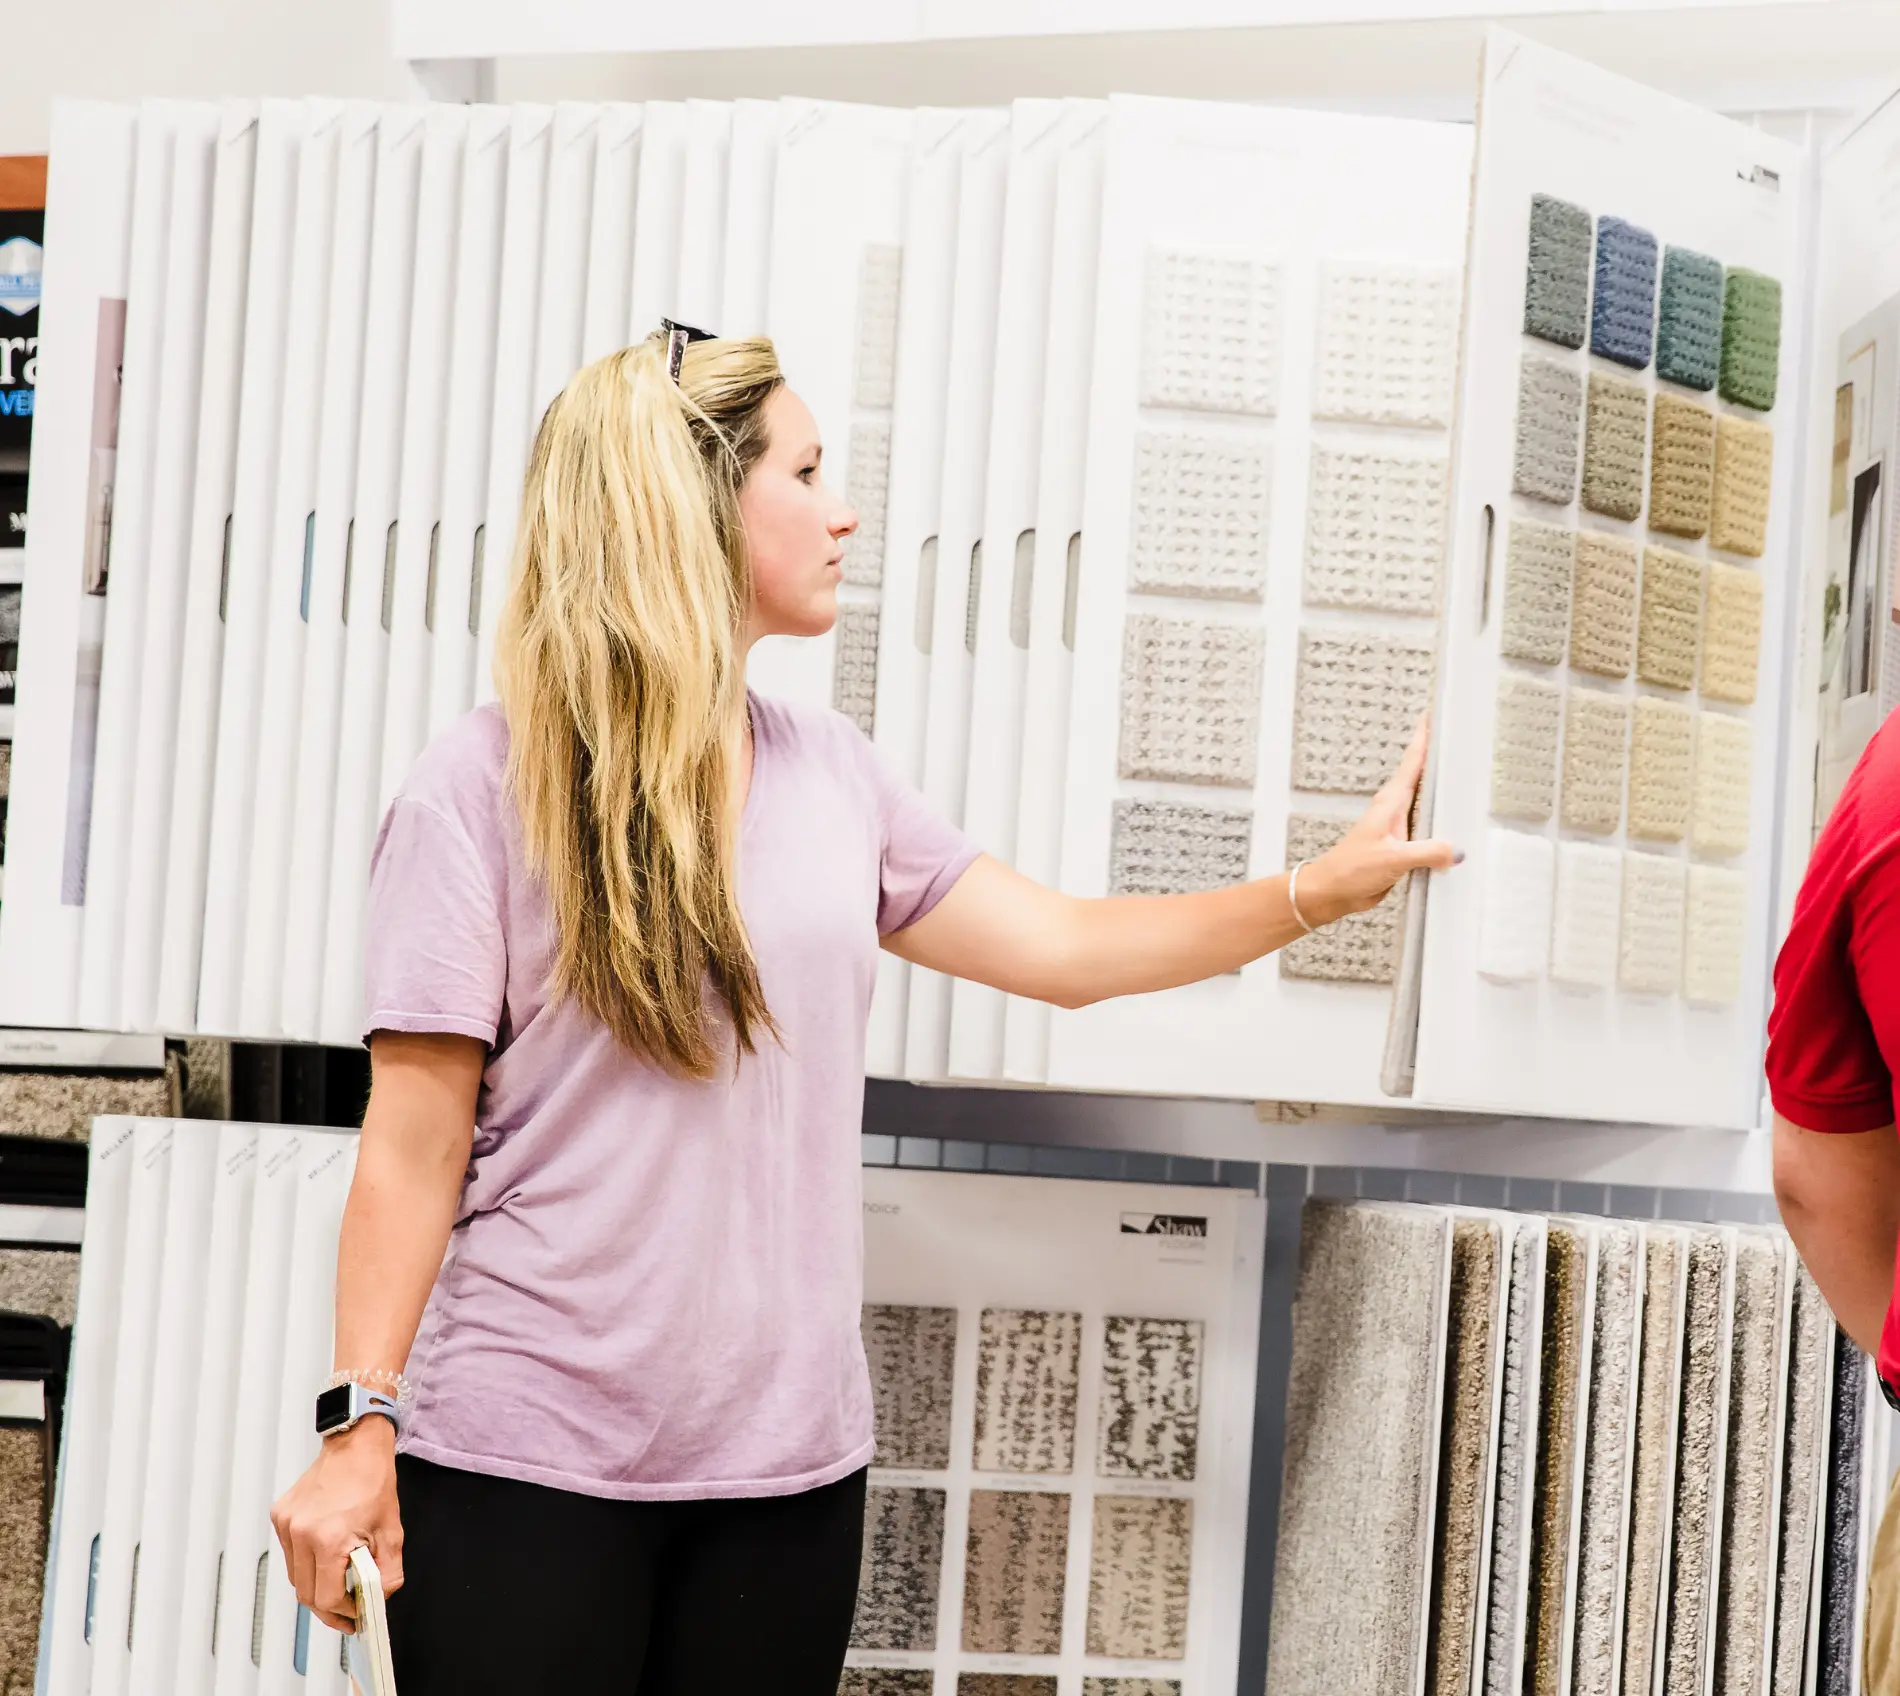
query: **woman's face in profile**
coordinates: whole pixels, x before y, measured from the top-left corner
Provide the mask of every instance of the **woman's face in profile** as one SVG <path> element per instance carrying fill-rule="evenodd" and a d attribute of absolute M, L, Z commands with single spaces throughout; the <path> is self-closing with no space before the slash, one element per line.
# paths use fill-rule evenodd
<path fill-rule="evenodd" d="M 808 408 L 789 387 L 781 386 L 766 404 L 769 447 L 750 472 L 738 496 L 751 567 L 754 635 L 822 635 L 835 622 L 844 540 L 857 528 L 858 514 L 824 483 L 818 427 Z"/>

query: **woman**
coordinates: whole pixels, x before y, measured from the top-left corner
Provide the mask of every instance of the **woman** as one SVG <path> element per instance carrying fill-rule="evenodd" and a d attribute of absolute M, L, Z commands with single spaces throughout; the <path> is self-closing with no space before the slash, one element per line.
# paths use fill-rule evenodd
<path fill-rule="evenodd" d="M 697 341 L 673 375 L 657 337 L 584 369 L 547 411 L 529 467 L 515 574 L 496 647 L 500 703 L 462 719 L 425 753 L 384 823 L 373 874 L 366 1008 L 375 1075 L 339 1249 L 335 1360 L 340 1378 L 390 1393 L 413 1371 L 414 1403 L 333 1434 L 273 1515 L 301 1601 L 347 1630 L 346 1554 L 367 1543 L 383 1574 L 403 1696 L 494 1691 L 833 1696 L 852 1622 L 873 1418 L 858 1330 L 861 1282 L 859 1142 L 864 1040 L 878 944 L 919 965 L 1069 1007 L 1225 974 L 1332 919 L 1373 906 L 1408 869 L 1451 865 L 1450 847 L 1405 840 L 1424 739 L 1344 842 L 1294 874 L 1180 897 L 1079 900 L 1044 890 L 980 854 L 893 777 L 848 720 L 747 695 L 745 655 L 763 635 L 820 635 L 834 622 L 843 544 L 858 518 L 822 481 L 816 427 L 763 341 Z"/>

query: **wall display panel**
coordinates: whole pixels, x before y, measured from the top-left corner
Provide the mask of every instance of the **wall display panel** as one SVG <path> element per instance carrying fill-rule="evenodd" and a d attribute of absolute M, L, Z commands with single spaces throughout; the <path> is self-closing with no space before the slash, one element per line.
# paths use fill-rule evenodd
<path fill-rule="evenodd" d="M 771 258 L 772 220 L 778 139 L 783 110 L 777 101 L 739 100 L 732 103 L 732 126 L 728 160 L 721 288 L 718 315 L 710 326 L 722 335 L 735 337 L 765 334 L 768 322 L 767 295 Z"/>
<path fill-rule="evenodd" d="M 644 107 L 624 104 L 601 107 L 588 234 L 588 254 L 580 363 L 587 364 L 623 346 L 627 340 L 627 307 L 634 265 L 636 213 L 644 136 Z"/>
<path fill-rule="evenodd" d="M 1128 98 L 1110 102 L 1081 581 L 1078 597 L 1061 885 L 1079 896 L 1112 893 L 1120 802 L 1154 802 L 1195 809 L 1195 833 L 1219 837 L 1235 813 L 1252 818 L 1246 874 L 1263 876 L 1328 845 L 1397 762 L 1428 699 L 1434 638 L 1430 604 L 1408 584 L 1434 579 L 1468 177 L 1469 135 L 1455 127 Z M 1215 982 L 1051 1016 L 1049 1083 L 1181 1094 L 1374 1103 L 1395 958 L 1390 911 L 1340 953 L 1256 962 Z M 1206 880 L 1207 854 L 1183 858 L 1173 888 Z M 1361 586 L 1348 595 L 1321 586 L 1341 574 Z"/>
<path fill-rule="evenodd" d="M 1452 550 L 1435 721 L 1441 753 L 1428 777 L 1429 829 L 1464 845 L 1472 856 L 1456 876 L 1433 879 L 1405 969 L 1417 996 L 1415 1096 L 1438 1106 L 1742 1129 L 1754 1125 L 1770 912 L 1775 752 L 1786 669 L 1769 643 L 1751 703 L 1699 676 L 1707 578 L 1715 566 L 1758 574 L 1770 605 L 1784 593 L 1794 452 L 1773 454 L 1765 547 L 1759 557 L 1720 548 L 1706 536 L 1717 436 L 1735 425 L 1786 432 L 1792 412 L 1785 395 L 1766 412 L 1721 394 L 1707 355 L 1724 316 L 1706 287 L 1711 267 L 1781 279 L 1789 324 L 1798 321 L 1806 172 L 1798 148 L 1500 32 L 1486 43 L 1461 384 Z M 1541 974 L 1507 983 L 1483 975 L 1475 918 L 1505 863 L 1500 848 L 1524 834 L 1568 847 L 1579 830 L 1625 855 L 1622 967 L 1617 985 L 1591 991 Z M 1488 831 L 1495 715 L 1501 679 L 1523 675 L 1571 689 L 1563 736 L 1564 803 L 1555 822 Z M 1590 593 L 1556 609 L 1572 638 L 1554 656 L 1512 640 L 1515 578 L 1532 567 L 1522 541 L 1549 533 L 1580 538 L 1600 565 L 1618 543 L 1640 547 L 1634 674 L 1623 675 L 1623 640 L 1607 641 L 1617 598 L 1594 566 Z M 1589 385 L 1639 385 L 1649 397 L 1648 468 L 1641 516 L 1624 520 L 1597 511 L 1568 463 L 1592 421 L 1552 407 L 1557 379 L 1581 397 Z M 1699 985 L 1733 985 L 1732 999 L 1712 1000 L 1686 992 L 1677 885 L 1688 866 L 1711 862 L 1747 877 L 1746 925 L 1723 927 L 1723 948 L 1741 953 L 1740 973 L 1699 966 Z M 1632 232 L 1645 232 L 1663 251 L 1654 305 L 1656 360 L 1645 369 L 1569 340 L 1577 297 L 1624 321 L 1647 289 Z M 1683 772 L 1668 736 L 1643 741 L 1647 761 L 1628 768 L 1600 732 L 1613 711 L 1636 709 L 1666 732 L 1661 702 L 1696 712 L 1690 839 L 1672 840 L 1678 807 L 1664 792 Z M 1585 768 L 1611 805 L 1572 811 L 1571 779 Z M 1395 1063 L 1412 1026 L 1395 1022 Z M 1792 371 L 1792 335 L 1778 357 Z"/>
<path fill-rule="evenodd" d="M 726 205 L 733 134 L 733 103 L 695 99 L 687 103 L 687 141 L 682 195 L 677 280 L 668 317 L 730 336 L 720 319 L 725 276 Z M 645 333 L 636 321 L 630 328 L 630 337 Z"/>
<path fill-rule="evenodd" d="M 647 103 L 639 171 L 637 216 L 623 342 L 631 342 L 658 328 L 659 318 L 671 315 L 678 282 L 684 197 L 691 129 L 686 101 L 656 101 Z"/>

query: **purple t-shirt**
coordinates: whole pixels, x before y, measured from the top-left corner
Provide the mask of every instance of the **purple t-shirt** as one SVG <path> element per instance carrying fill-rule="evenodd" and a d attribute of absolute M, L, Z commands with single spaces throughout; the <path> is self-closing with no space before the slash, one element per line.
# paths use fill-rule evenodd
<path fill-rule="evenodd" d="M 741 828 L 739 892 L 765 995 L 783 1036 L 712 1081 L 678 1080 L 620 1047 L 600 1021 L 547 992 L 554 940 L 549 906 L 523 866 L 519 826 L 502 784 L 508 732 L 499 707 L 484 707 L 451 726 L 423 755 L 384 821 L 375 856 L 368 921 L 366 1030 L 467 1033 L 491 1044 L 457 1221 L 407 1367 L 418 1396 L 402 1447 L 432 1462 L 608 1497 L 658 1499 L 789 1493 L 829 1483 L 867 1464 L 873 1448 L 871 1395 L 859 1331 L 862 1273 L 860 1146 L 864 1043 L 880 938 L 926 915 L 974 859 L 974 847 L 891 774 L 849 720 L 753 696 L 754 767 Z"/>

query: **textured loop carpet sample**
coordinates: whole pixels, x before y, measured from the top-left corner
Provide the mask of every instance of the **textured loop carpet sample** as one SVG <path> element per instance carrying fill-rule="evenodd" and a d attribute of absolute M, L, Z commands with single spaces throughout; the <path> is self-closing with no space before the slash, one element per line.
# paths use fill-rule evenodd
<path fill-rule="evenodd" d="M 69 1250 L 0 1248 L 0 1311 L 45 1316 L 70 1329 L 75 1320 L 80 1254 Z"/>
<path fill-rule="evenodd" d="M 1684 976 L 1684 994 L 1693 1001 L 1712 1004 L 1729 1004 L 1741 994 L 1747 914 L 1747 874 L 1724 867 L 1693 865 L 1688 874 Z"/>
<path fill-rule="evenodd" d="M 1564 828 L 1599 835 L 1615 834 L 1621 824 L 1631 713 L 1629 699 L 1575 686 L 1568 691 L 1564 745 L 1561 820 Z"/>
<path fill-rule="evenodd" d="M 840 604 L 835 627 L 835 644 L 832 707 L 852 719 L 867 738 L 873 734 L 875 719 L 880 614 L 876 606 Z"/>
<path fill-rule="evenodd" d="M 1802 1696 L 1814 1553 L 1826 1479 L 1824 1462 L 1826 1393 L 1833 1362 L 1834 1320 L 1811 1274 L 1797 1260 L 1791 1322 L 1788 1399 L 1784 1432 L 1783 1477 L 1777 1563 L 1777 1594 L 1771 1696 Z"/>
<path fill-rule="evenodd" d="M 888 501 L 891 427 L 887 420 L 861 420 L 851 426 L 846 496 L 859 515 L 859 527 L 846 539 L 843 563 L 844 582 L 875 589 L 882 584 Z"/>
<path fill-rule="evenodd" d="M 1048 1675 L 1024 1674 L 960 1673 L 957 1680 L 957 1696 L 1057 1696 L 1059 1686 L 1056 1678 Z"/>
<path fill-rule="evenodd" d="M 1196 1478 L 1204 1327 L 1201 1321 L 1111 1316 L 1106 1319 L 1096 1469 L 1100 1477 L 1190 1481 Z"/>
<path fill-rule="evenodd" d="M 1592 251 L 1592 220 L 1587 210 L 1553 197 L 1540 194 L 1533 196 L 1530 213 L 1524 327 L 1526 333 L 1571 349 L 1583 347 L 1587 325 Z"/>
<path fill-rule="evenodd" d="M 1541 1383 L 1526 1645 L 1532 1668 L 1526 1682 L 1527 1696 L 1558 1696 L 1563 1688 L 1567 1583 L 1575 1554 L 1577 1530 L 1574 1508 L 1578 1466 L 1582 1464 L 1587 1386 L 1583 1375 L 1585 1334 L 1591 1322 L 1593 1240 L 1587 1228 L 1554 1219 L 1549 1222 L 1541 1367 Z"/>
<path fill-rule="evenodd" d="M 1494 722 L 1491 798 L 1491 812 L 1497 817 L 1535 823 L 1547 822 L 1554 811 L 1558 749 L 1564 695 L 1556 685 L 1508 671 L 1499 680 Z"/>
<path fill-rule="evenodd" d="M 1591 343 L 1592 353 L 1637 370 L 1647 367 L 1653 354 L 1659 248 L 1654 235 L 1617 217 L 1605 216 L 1598 219 Z"/>
<path fill-rule="evenodd" d="M 939 1579 L 947 1497 L 943 1490 L 872 1485 L 867 1492 L 860 1586 L 851 1646 L 866 1649 L 926 1651 L 936 1647 Z"/>
<path fill-rule="evenodd" d="M 1578 1546 L 1573 1673 L 1573 1696 L 1616 1696 L 1628 1542 L 1629 1452 L 1638 1371 L 1642 1250 L 1640 1228 L 1613 1221 L 1599 1228 L 1582 1507 Z"/>
<path fill-rule="evenodd" d="M 1060 1653 L 1071 1499 L 1068 1493 L 978 1490 L 970 1497 L 961 1645 L 966 1653 L 1051 1654 Z"/>
<path fill-rule="evenodd" d="M 1443 455 L 1413 456 L 1337 450 L 1315 445 L 1312 457 L 1308 503 L 1304 595 L 1307 605 L 1387 611 L 1428 616 L 1437 611 L 1440 572 L 1446 544 L 1447 461 Z"/>
<path fill-rule="evenodd" d="M 1642 682 L 1686 691 L 1695 684 L 1697 656 L 1701 641 L 1704 563 L 1669 548 L 1645 548 L 1637 643 L 1637 673 Z"/>
<path fill-rule="evenodd" d="M 1720 1392 L 1729 1367 L 1728 1311 L 1724 1296 L 1726 1242 L 1720 1230 L 1694 1231 L 1690 1242 L 1673 1534 L 1668 1582 L 1663 1696 L 1697 1696 L 1703 1687 L 1714 1600 L 1710 1584 L 1721 1505 L 1717 1487 L 1721 1458 Z"/>
<path fill-rule="evenodd" d="M 1431 1551 L 1429 1535 L 1449 1294 L 1451 1220 L 1442 1213 L 1397 1207 L 1308 1201 L 1304 1210 L 1287 1395 L 1282 1489 L 1267 1685 L 1278 1696 L 1406 1696 L 1420 1678 Z"/>
<path fill-rule="evenodd" d="M 1683 1352 L 1683 1279 L 1689 1233 L 1673 1226 L 1651 1225 L 1644 1228 L 1645 1283 L 1630 1504 L 1629 1550 L 1623 1621 L 1623 1690 L 1639 1696 L 1651 1690 L 1663 1610 L 1665 1559 L 1676 1487 L 1675 1451 Z"/>
<path fill-rule="evenodd" d="M 1586 529 L 1577 535 L 1574 598 L 1570 643 L 1570 664 L 1576 669 L 1611 678 L 1629 676 L 1635 643 L 1639 554 L 1636 544 Z"/>
<path fill-rule="evenodd" d="M 9 1696 L 27 1696 L 33 1689 L 42 1608 L 48 1525 L 56 1456 L 49 1442 L 50 1429 L 44 1424 L 0 1426 L 0 1691 Z M 74 1321 L 80 1257 L 76 1252 L 29 1249 L 0 1249 L 0 1311 L 41 1316 L 69 1328 Z"/>
<path fill-rule="evenodd" d="M 1709 566 L 1706 620 L 1703 641 L 1701 691 L 1708 699 L 1745 705 L 1752 704 L 1756 697 L 1763 608 L 1763 581 L 1758 572 L 1717 562 Z"/>
<path fill-rule="evenodd" d="M 1150 249 L 1147 258 L 1143 313 L 1140 400 L 1146 406 L 1267 416 L 1276 410 L 1282 284 L 1277 266 L 1238 255 L 1202 251 Z"/>
<path fill-rule="evenodd" d="M 931 1696 L 934 1675 L 926 1669 L 846 1668 L 842 1676 L 837 1696 Z"/>
<path fill-rule="evenodd" d="M 1649 395 L 1643 385 L 1592 372 L 1588 384 L 1582 483 L 1582 504 L 1591 511 L 1622 520 L 1633 520 L 1641 515 L 1648 447 Z"/>
<path fill-rule="evenodd" d="M 1459 272 L 1453 269 L 1394 264 L 1338 263 L 1325 266 L 1321 283 L 1314 416 L 1324 419 L 1394 426 L 1443 427 L 1451 422 L 1461 295 Z"/>
<path fill-rule="evenodd" d="M 1723 399 L 1763 412 L 1771 411 L 1776 404 L 1781 316 L 1781 283 L 1776 279 L 1742 267 L 1727 272 L 1720 361 L 1720 393 Z"/>
<path fill-rule="evenodd" d="M 1541 978 L 1548 968 L 1554 881 L 1554 847 L 1546 838 L 1494 827 L 1487 832 L 1480 916 L 1477 971 L 1498 982 L 1523 982 Z"/>
<path fill-rule="evenodd" d="M 1294 710 L 1294 747 L 1291 783 L 1296 790 L 1372 795 L 1396 769 L 1430 700 L 1434 663 L 1432 639 L 1309 631 L 1302 631 Z"/>
<path fill-rule="evenodd" d="M 1584 396 L 1583 378 L 1574 370 L 1545 358 L 1526 358 L 1520 376 L 1514 457 L 1513 493 L 1561 507 L 1577 498 L 1579 445 Z"/>
<path fill-rule="evenodd" d="M 1744 853 L 1748 847 L 1752 770 L 1752 728 L 1746 720 L 1708 712 L 1698 714 L 1694 800 L 1691 828 L 1691 845 L 1698 856 L 1731 857 Z"/>
<path fill-rule="evenodd" d="M 1853 1671 L 1860 1575 L 1863 1449 L 1868 1415 L 1867 1358 L 1844 1333 L 1836 1333 L 1822 1574 L 1818 1696 L 1856 1696 Z"/>
<path fill-rule="evenodd" d="M 1552 980 L 1578 988 L 1609 988 L 1616 980 L 1623 868 L 1621 851 L 1610 845 L 1565 841 L 1558 845 L 1550 972 Z"/>
<path fill-rule="evenodd" d="M 1633 851 L 1625 856 L 1618 983 L 1627 992 L 1654 995 L 1674 995 L 1680 990 L 1682 979 L 1686 896 L 1684 864 L 1681 860 Z"/>
<path fill-rule="evenodd" d="M 1481 1696 L 1522 1696 L 1525 1643 L 1523 1628 L 1529 1578 L 1527 1517 L 1535 1484 L 1538 1387 L 1541 1351 L 1541 1298 L 1547 1255 L 1546 1227 L 1541 1219 L 1519 1219 L 1513 1244 L 1505 1317 L 1505 1348 L 1497 1445 L 1495 1498 Z"/>
<path fill-rule="evenodd" d="M 1090 1677 L 1083 1680 L 1083 1696 L 1181 1696 L 1182 1687 L 1178 1681 L 1141 1678 Z"/>
<path fill-rule="evenodd" d="M 1696 723 L 1694 711 L 1686 704 L 1644 695 L 1634 699 L 1629 784 L 1629 835 L 1649 841 L 1680 842 L 1688 832 L 1693 794 L 1693 769 Z"/>
<path fill-rule="evenodd" d="M 1088 1654 L 1147 1660 L 1179 1660 L 1186 1656 L 1191 1570 L 1193 1502 L 1187 1498 L 1095 1496 L 1086 1646 Z"/>
<path fill-rule="evenodd" d="M 871 1378 L 875 1412 L 876 1450 L 872 1464 L 879 1467 L 941 1471 L 950 1465 L 951 1412 L 957 1320 L 955 1308 L 866 1304 L 861 1313 L 861 1334 Z"/>
<path fill-rule="evenodd" d="M 1774 436 L 1771 427 L 1725 415 L 1717 421 L 1710 541 L 1714 547 L 1749 557 L 1760 557 L 1765 548 L 1772 479 Z"/>
<path fill-rule="evenodd" d="M 1374 909 L 1349 916 L 1289 944 L 1277 954 L 1280 970 L 1285 977 L 1363 983 L 1391 983 L 1396 973 L 1401 937 L 1402 885 L 1393 889 Z M 1288 868 L 1319 856 L 1337 843 L 1349 829 L 1352 821 L 1324 815 L 1294 814 L 1289 817 L 1286 864 Z"/>
<path fill-rule="evenodd" d="M 1038 1310 L 985 1309 L 981 1315 L 973 1464 L 978 1471 L 1024 1474 L 1066 1474 L 1073 1471 L 1081 1320 L 1078 1313 Z"/>
<path fill-rule="evenodd" d="M 1578 536 L 1574 530 L 1527 521 L 1513 521 L 1509 531 L 1500 639 L 1503 656 L 1548 666 L 1562 663 L 1567 647 Z"/>
<path fill-rule="evenodd" d="M 1137 431 L 1130 539 L 1130 584 L 1137 591 L 1258 601 L 1265 589 L 1272 466 L 1271 442 L 1263 434 L 1156 428 Z"/>
<path fill-rule="evenodd" d="M 1257 627 L 1153 616 L 1135 616 L 1127 620 L 1123 644 L 1119 775 L 1124 778 L 1245 786 L 1254 782 L 1265 634 Z"/>
<path fill-rule="evenodd" d="M 1695 390 L 1708 391 L 1716 387 L 1722 350 L 1724 309 L 1723 268 L 1717 260 L 1693 251 L 1671 247 L 1664 252 L 1659 302 L 1656 366 L 1658 376 Z"/>
<path fill-rule="evenodd" d="M 1708 409 L 1674 395 L 1662 391 L 1655 394 L 1649 529 L 1686 538 L 1702 538 L 1710 525 L 1715 454 L 1715 416 Z"/>
<path fill-rule="evenodd" d="M 1250 812 L 1170 802 L 1119 800 L 1114 804 L 1111 840 L 1110 893 L 1116 895 L 1174 894 L 1221 887 L 1247 879 L 1253 821 Z"/>
<path fill-rule="evenodd" d="M 901 245 L 871 244 L 864 249 L 860 272 L 855 404 L 866 409 L 888 409 L 893 405 L 895 361 L 903 257 Z"/>

